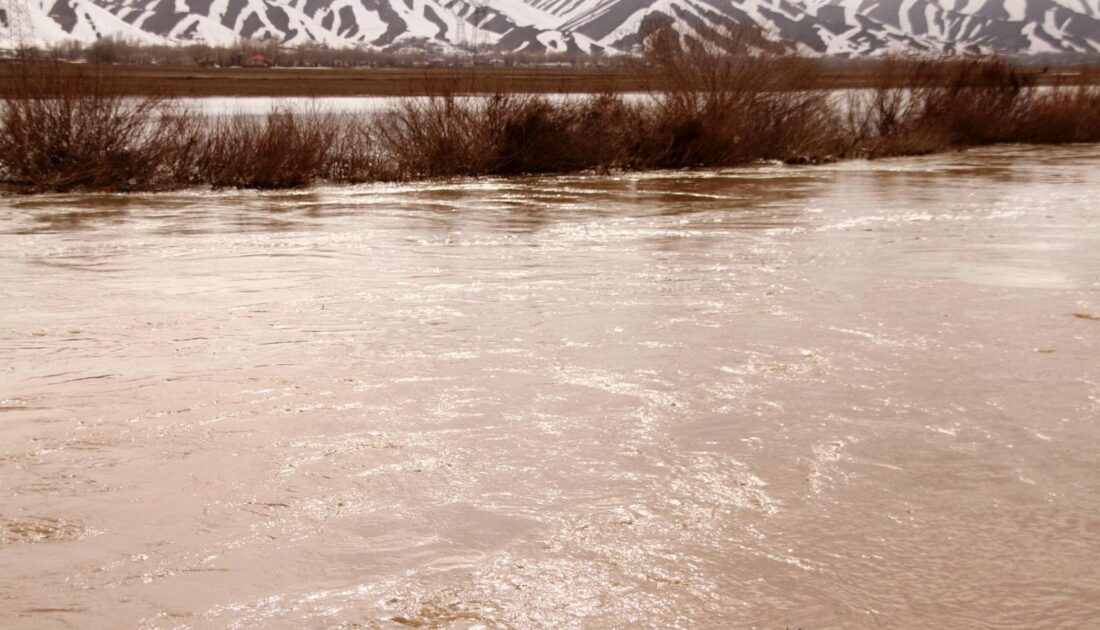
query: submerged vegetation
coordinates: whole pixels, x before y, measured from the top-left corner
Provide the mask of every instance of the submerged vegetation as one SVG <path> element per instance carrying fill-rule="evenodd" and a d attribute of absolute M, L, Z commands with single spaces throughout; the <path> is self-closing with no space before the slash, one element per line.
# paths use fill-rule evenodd
<path fill-rule="evenodd" d="M 102 75 L 46 72 L 19 78 L 19 92 L 0 101 L 0 177 L 10 191 L 27 192 L 87 190 L 130 191 L 189 187 L 294 188 L 320 181 L 348 183 L 444 177 L 694 167 L 725 167 L 767 160 L 799 163 L 918 154 L 995 143 L 1063 143 L 1100 141 L 1100 89 L 1088 86 L 1037 86 L 1037 75 L 996 58 L 892 59 L 880 65 L 872 89 L 849 93 L 799 89 L 819 69 L 810 59 L 762 53 L 738 36 L 686 42 L 669 30 L 651 36 L 648 57 L 654 74 L 650 93 L 640 99 L 611 94 L 565 97 L 505 94 L 471 98 L 454 92 L 439 96 L 403 99 L 385 112 L 353 115 L 277 108 L 264 116 L 202 117 L 186 110 L 173 98 L 121 97 Z"/>

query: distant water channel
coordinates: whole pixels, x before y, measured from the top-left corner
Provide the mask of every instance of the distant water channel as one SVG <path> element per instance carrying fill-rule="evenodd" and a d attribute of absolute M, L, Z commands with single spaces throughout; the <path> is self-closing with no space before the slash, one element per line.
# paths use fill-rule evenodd
<path fill-rule="evenodd" d="M 1003 147 L 936 156 L 798 168 L 771 166 L 719 171 L 461 181 L 271 193 L 242 192 L 0 197 L 0 628 L 1085 628 L 1100 620 L 1100 146 L 1053 148 Z"/>
<path fill-rule="evenodd" d="M 222 97 L 178 98 L 176 102 L 189 111 L 206 116 L 216 116 L 240 114 L 262 116 L 272 111 L 285 110 L 324 114 L 371 114 L 391 110 L 407 101 L 427 101 L 431 97 L 423 96 L 402 97 L 386 96 L 355 96 L 289 97 L 266 97 Z M 527 95 L 554 101 L 564 101 L 587 98 L 593 95 L 580 93 L 548 93 Z M 648 93 L 628 92 L 621 95 L 627 102 L 647 101 L 654 97 Z M 477 100 L 487 98 L 486 95 L 459 95 L 458 100 Z M 856 91 L 836 91 L 837 98 L 842 101 Z"/>

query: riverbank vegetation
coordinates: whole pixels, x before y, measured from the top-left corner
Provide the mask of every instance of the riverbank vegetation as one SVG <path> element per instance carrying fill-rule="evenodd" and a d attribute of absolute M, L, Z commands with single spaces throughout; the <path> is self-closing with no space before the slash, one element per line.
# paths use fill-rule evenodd
<path fill-rule="evenodd" d="M 741 37 L 721 37 L 709 42 L 684 42 L 670 30 L 652 35 L 649 44 L 650 84 L 646 95 L 633 97 L 610 93 L 568 97 L 504 93 L 473 97 L 454 90 L 427 97 L 401 99 L 384 111 L 352 115 L 302 109 L 275 108 L 265 116 L 231 115 L 204 117 L 188 111 L 172 96 L 123 97 L 110 78 L 95 72 L 37 72 L 19 77 L 17 90 L 0 101 L 0 177 L 10 191 L 29 192 L 88 190 L 129 191 L 190 187 L 295 188 L 318 182 L 352 183 L 448 177 L 733 166 L 762 161 L 779 161 L 795 164 L 919 154 L 988 144 L 1100 142 L 1100 89 L 1088 86 L 1039 86 L 1039 74 L 995 58 L 892 59 L 880 65 L 868 90 L 845 93 L 821 89 L 801 89 L 820 68 L 812 59 L 759 53 Z"/>

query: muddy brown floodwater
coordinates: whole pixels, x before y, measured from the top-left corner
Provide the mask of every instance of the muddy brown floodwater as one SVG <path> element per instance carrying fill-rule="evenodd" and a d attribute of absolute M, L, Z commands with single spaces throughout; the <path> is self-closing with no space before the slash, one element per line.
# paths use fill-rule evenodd
<path fill-rule="evenodd" d="M 1084 628 L 1100 621 L 1100 146 L 1059 149 L 999 148 L 939 156 L 815 167 L 492 180 L 269 193 L 242 192 L 0 198 L 0 626 L 7 628 Z"/>

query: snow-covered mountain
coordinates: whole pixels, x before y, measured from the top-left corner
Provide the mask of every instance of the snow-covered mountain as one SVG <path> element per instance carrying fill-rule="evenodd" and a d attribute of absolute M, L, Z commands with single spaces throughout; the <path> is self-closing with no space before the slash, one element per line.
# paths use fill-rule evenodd
<path fill-rule="evenodd" d="M 864 55 L 899 49 L 938 51 L 995 51 L 1011 53 L 1100 53 L 1100 0 L 12 0 L 26 3 L 25 14 L 17 20 L 28 43 L 51 44 L 70 39 L 85 41 L 110 36 L 146 43 L 195 42 L 230 44 L 242 37 L 273 40 L 288 45 L 319 44 L 387 49 L 433 46 L 442 48 L 484 46 L 511 51 L 631 52 L 640 44 L 640 33 L 651 24 L 668 21 L 687 34 L 717 27 L 741 25 L 760 27 L 769 38 L 793 49 L 816 54 Z M 0 42 L 10 40 L 7 31 L 13 18 L 0 8 Z"/>

